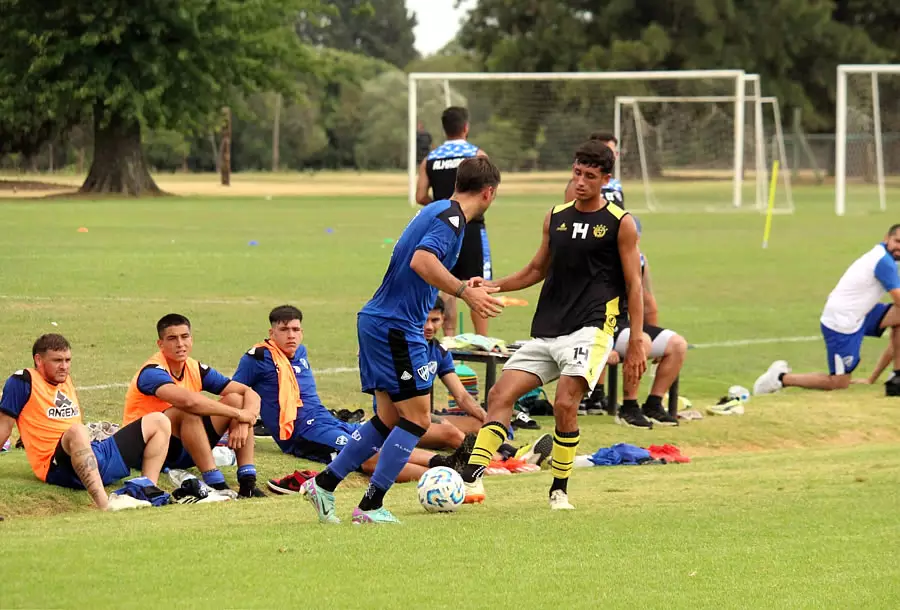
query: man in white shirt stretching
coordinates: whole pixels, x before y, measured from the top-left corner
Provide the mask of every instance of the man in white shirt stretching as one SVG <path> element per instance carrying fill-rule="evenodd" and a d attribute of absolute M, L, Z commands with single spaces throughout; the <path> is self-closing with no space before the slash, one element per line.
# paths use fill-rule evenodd
<path fill-rule="evenodd" d="M 783 387 L 796 387 L 825 390 L 845 389 L 850 385 L 852 373 L 860 361 L 860 350 L 864 336 L 879 337 L 890 327 L 895 373 L 885 384 L 887 396 L 900 396 L 900 279 L 896 262 L 900 257 L 900 224 L 895 224 L 889 230 L 884 240 L 851 264 L 829 296 L 820 320 L 827 351 L 829 373 L 792 374 L 786 361 L 776 361 L 754 383 L 753 394 L 763 394 L 775 392 Z M 888 292 L 893 300 L 892 304 L 878 302 Z"/>

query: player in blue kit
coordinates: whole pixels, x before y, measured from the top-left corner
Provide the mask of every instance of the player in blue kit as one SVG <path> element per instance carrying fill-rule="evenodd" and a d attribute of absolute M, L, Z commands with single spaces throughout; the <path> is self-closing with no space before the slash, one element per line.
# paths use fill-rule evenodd
<path fill-rule="evenodd" d="M 248 386 L 261 396 L 260 418 L 283 453 L 297 457 L 327 464 L 347 445 L 353 433 L 360 428 L 361 424 L 341 421 L 326 409 L 319 397 L 307 350 L 303 343 L 302 312 L 294 306 L 285 305 L 274 308 L 269 315 L 269 338 L 255 345 L 242 356 L 234 376 L 235 380 Z M 398 475 L 397 482 L 416 481 L 429 467 L 446 466 L 457 469 L 468 460 L 467 449 L 461 449 L 449 456 L 438 455 L 415 448 L 408 463 Z M 295 473 L 278 479 L 269 480 L 268 485 L 273 492 L 280 494 L 299 493 L 301 484 L 309 477 L 307 471 Z M 369 475 L 373 473 L 378 461 L 377 455 L 361 464 L 361 470 Z M 443 364 L 437 367 L 440 372 L 447 365 Z"/>
<path fill-rule="evenodd" d="M 338 523 L 333 492 L 343 479 L 380 450 L 379 460 L 366 493 L 353 512 L 352 523 L 398 523 L 397 519 L 383 506 L 383 499 L 430 424 L 430 393 L 434 377 L 430 369 L 423 327 L 440 290 L 464 300 L 472 310 L 485 317 L 495 317 L 502 309 L 501 302 L 491 296 L 492 288 L 474 287 L 453 277 L 449 270 L 458 259 L 467 220 L 484 214 L 494 200 L 501 175 L 497 168 L 487 157 L 474 157 L 461 162 L 457 170 L 456 189 L 451 199 L 434 202 L 420 211 L 406 227 L 396 243 L 382 284 L 357 316 L 361 391 L 375 395 L 379 412 L 353 434 L 346 448 L 315 478 L 304 483 L 302 491 L 315 509 L 321 523 Z"/>

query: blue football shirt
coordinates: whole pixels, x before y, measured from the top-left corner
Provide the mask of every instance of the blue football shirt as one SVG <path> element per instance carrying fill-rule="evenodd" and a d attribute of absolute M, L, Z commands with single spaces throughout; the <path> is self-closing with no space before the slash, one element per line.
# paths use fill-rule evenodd
<path fill-rule="evenodd" d="M 457 263 L 462 243 L 466 219 L 458 203 L 451 200 L 442 200 L 431 203 L 419 212 L 407 226 L 395 244 L 388 267 L 380 287 L 359 313 L 390 320 L 414 332 L 421 332 L 439 291 L 429 284 L 409 267 L 416 250 L 423 250 L 434 254 L 448 270 Z"/>

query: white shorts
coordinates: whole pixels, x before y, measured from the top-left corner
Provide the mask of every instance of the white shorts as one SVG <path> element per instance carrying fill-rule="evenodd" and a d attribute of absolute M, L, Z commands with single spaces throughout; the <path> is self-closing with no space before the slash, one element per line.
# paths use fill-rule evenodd
<path fill-rule="evenodd" d="M 653 359 L 663 357 L 666 348 L 670 339 L 676 335 L 674 331 L 650 325 L 644 324 L 644 333 L 651 338 L 651 346 L 648 358 Z M 619 354 L 620 358 L 624 358 L 626 354 L 630 337 L 630 327 L 625 327 L 616 336 L 614 347 L 615 351 Z"/>
<path fill-rule="evenodd" d="M 510 358 L 503 369 L 524 371 L 536 375 L 544 385 L 551 382 L 562 376 L 580 377 L 586 380 L 590 391 L 594 388 L 605 366 L 613 345 L 613 338 L 602 329 L 594 327 L 585 327 L 568 335 L 552 338 L 536 338 L 525 343 Z"/>

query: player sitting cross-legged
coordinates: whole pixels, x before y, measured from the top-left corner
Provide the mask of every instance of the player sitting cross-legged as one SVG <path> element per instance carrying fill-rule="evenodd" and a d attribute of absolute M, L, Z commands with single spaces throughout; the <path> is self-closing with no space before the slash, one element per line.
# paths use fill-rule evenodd
<path fill-rule="evenodd" d="M 91 442 L 90 434 L 82 419 L 82 410 L 70 373 L 72 355 L 69 342 L 60 334 L 46 334 L 37 339 L 32 348 L 33 367 L 15 372 L 6 382 L 0 402 L 0 447 L 8 438 L 15 424 L 18 428 L 27 457 L 35 476 L 49 484 L 76 489 L 86 489 L 97 507 L 103 510 L 115 510 L 143 505 L 127 495 L 106 495 L 104 486 L 129 476 L 131 469 L 139 469 L 155 486 L 167 451 L 171 427 L 168 419 L 160 413 L 150 413 L 119 429 L 113 436 L 98 442 Z M 146 488 L 145 493 L 162 492 L 157 489 Z"/>
<path fill-rule="evenodd" d="M 329 464 L 347 445 L 363 424 L 342 422 L 325 408 L 318 394 L 307 348 L 303 344 L 302 312 L 293 305 L 281 305 L 270 312 L 268 338 L 254 346 L 242 356 L 233 379 L 248 386 L 258 393 L 261 398 L 260 418 L 282 452 L 304 459 Z M 417 480 L 429 467 L 444 466 L 459 469 L 469 458 L 464 450 L 449 456 L 443 456 L 419 449 L 414 449 L 409 461 L 396 477 L 396 483 Z M 292 475 L 268 481 L 268 488 L 278 494 L 299 493 L 301 484 L 308 478 L 303 471 L 295 471 Z M 373 474 L 379 458 L 375 455 L 361 465 L 361 470 L 367 474 Z"/>
<path fill-rule="evenodd" d="M 532 325 L 532 340 L 520 347 L 506 363 L 500 378 L 488 396 L 488 421 L 480 431 L 464 476 L 467 503 L 484 501 L 483 474 L 497 448 L 504 442 L 515 400 L 530 391 L 559 378 L 554 405 L 555 428 L 551 460 L 553 479 L 549 495 L 551 509 L 573 509 L 568 500 L 567 485 L 579 442 L 577 410 L 581 398 L 595 386 L 612 347 L 620 303 L 627 294 L 632 333 L 624 366 L 626 381 L 632 383 L 639 379 L 647 365 L 642 337 L 643 313 L 637 233 L 633 219 L 624 209 L 601 198 L 601 188 L 608 183 L 615 159 L 613 151 L 600 141 L 590 140 L 576 150 L 573 166 L 574 200 L 554 207 L 544 218 L 541 244 L 532 260 L 521 271 L 485 285 L 507 292 L 521 290 L 544 280 Z"/>
<path fill-rule="evenodd" d="M 237 475 L 239 486 L 238 497 L 244 498 L 264 496 L 256 485 L 257 475 L 254 463 L 254 440 L 251 428 L 259 413 L 259 396 L 244 384 L 229 379 L 214 369 L 191 358 L 193 340 L 190 321 L 181 314 L 169 314 L 158 320 L 157 327 L 159 351 L 148 359 L 131 381 L 126 394 L 123 421 L 126 425 L 150 413 L 162 412 L 172 423 L 172 435 L 165 464 L 168 468 L 188 468 L 195 465 L 201 471 L 204 482 L 217 491 L 231 493 L 223 474 L 216 466 L 212 451 L 227 430 L 229 434 L 228 444 L 236 451 L 238 468 Z M 203 391 L 223 396 L 221 401 L 215 401 L 203 395 Z"/>
<path fill-rule="evenodd" d="M 462 161 L 458 166 L 455 191 L 451 199 L 434 202 L 424 208 L 411 220 L 397 241 L 381 285 L 359 314 L 357 320 L 361 390 L 375 396 L 379 411 L 353 435 L 350 442 L 324 470 L 303 485 L 303 490 L 322 523 L 340 523 L 335 511 L 333 492 L 343 479 L 380 450 L 379 460 L 370 484 L 352 517 L 354 523 L 398 523 L 397 519 L 383 506 L 384 497 L 430 424 L 430 397 L 434 376 L 430 371 L 427 343 L 423 335 L 423 328 L 439 289 L 462 299 L 479 315 L 492 317 L 500 313 L 503 305 L 489 294 L 494 290 L 471 286 L 453 277 L 449 270 L 457 262 L 467 221 L 483 215 L 494 200 L 501 173 L 487 157 L 474 157 Z"/>

